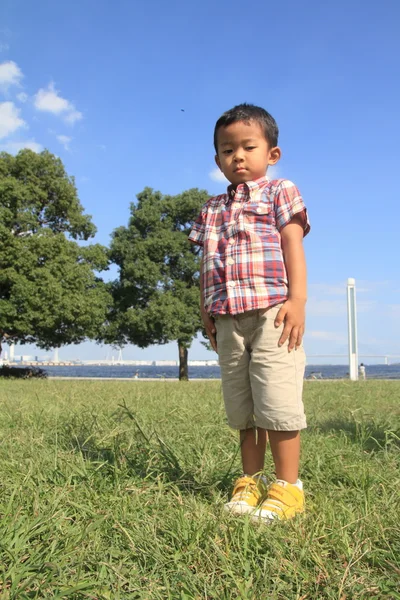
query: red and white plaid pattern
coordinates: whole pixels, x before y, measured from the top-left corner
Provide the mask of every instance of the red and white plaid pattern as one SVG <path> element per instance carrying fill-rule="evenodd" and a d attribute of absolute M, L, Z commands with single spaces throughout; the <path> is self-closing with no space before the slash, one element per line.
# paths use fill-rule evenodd
<path fill-rule="evenodd" d="M 302 216 L 305 236 L 309 231 L 310 227 L 304 202 L 296 186 L 291 182 L 283 179 L 269 181 L 264 177 L 255 181 L 251 181 L 238 185 L 235 191 L 230 185 L 226 193 L 212 198 L 205 204 L 190 233 L 189 240 L 203 247 L 203 276 L 204 308 L 213 315 L 229 314 L 233 315 L 252 310 L 266 308 L 285 301 L 288 296 L 288 283 L 281 245 L 280 230 L 289 223 L 296 214 Z"/>

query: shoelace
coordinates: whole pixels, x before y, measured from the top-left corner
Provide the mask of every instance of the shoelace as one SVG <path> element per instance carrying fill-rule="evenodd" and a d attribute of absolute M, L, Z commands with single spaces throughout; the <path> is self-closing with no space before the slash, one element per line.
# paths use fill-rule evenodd
<path fill-rule="evenodd" d="M 257 485 L 253 480 L 249 479 L 242 482 L 234 488 L 234 492 L 232 497 L 232 501 L 246 500 L 246 501 L 255 495 L 257 495 L 258 490 L 257 489 Z"/>

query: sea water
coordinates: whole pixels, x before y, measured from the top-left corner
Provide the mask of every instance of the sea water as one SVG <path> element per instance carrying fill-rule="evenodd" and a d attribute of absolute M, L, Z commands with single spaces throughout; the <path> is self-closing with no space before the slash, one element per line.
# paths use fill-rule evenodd
<path fill-rule="evenodd" d="M 139 379 L 157 378 L 162 379 L 178 378 L 179 371 L 177 366 L 142 366 L 112 365 L 75 365 L 71 366 L 43 366 L 49 377 L 64 377 L 117 378 L 135 378 L 136 373 Z M 348 365 L 307 365 L 305 377 L 309 379 L 339 379 L 348 378 Z M 400 363 L 391 365 L 366 365 L 366 373 L 367 379 L 400 379 Z M 220 379 L 220 373 L 219 366 L 189 366 L 189 378 L 196 379 Z"/>

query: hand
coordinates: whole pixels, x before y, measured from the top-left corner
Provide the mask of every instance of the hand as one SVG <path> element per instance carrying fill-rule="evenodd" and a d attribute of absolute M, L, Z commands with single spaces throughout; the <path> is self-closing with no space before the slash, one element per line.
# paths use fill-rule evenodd
<path fill-rule="evenodd" d="M 202 319 L 206 332 L 208 338 L 214 351 L 217 352 L 216 330 L 215 325 L 214 319 L 202 308 L 201 313 Z"/>
<path fill-rule="evenodd" d="M 284 328 L 281 336 L 277 345 L 281 346 L 289 339 L 288 351 L 298 348 L 301 344 L 305 328 L 305 301 L 298 299 L 289 299 L 284 303 L 275 320 L 275 326 L 278 327 L 284 322 Z"/>

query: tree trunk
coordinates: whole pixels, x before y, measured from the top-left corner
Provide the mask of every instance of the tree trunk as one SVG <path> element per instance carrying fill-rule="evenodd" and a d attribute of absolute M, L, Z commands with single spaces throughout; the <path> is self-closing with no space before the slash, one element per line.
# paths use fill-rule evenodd
<path fill-rule="evenodd" d="M 179 356 L 179 381 L 185 380 L 183 381 L 188 381 L 188 350 L 184 344 L 178 340 Z"/>

